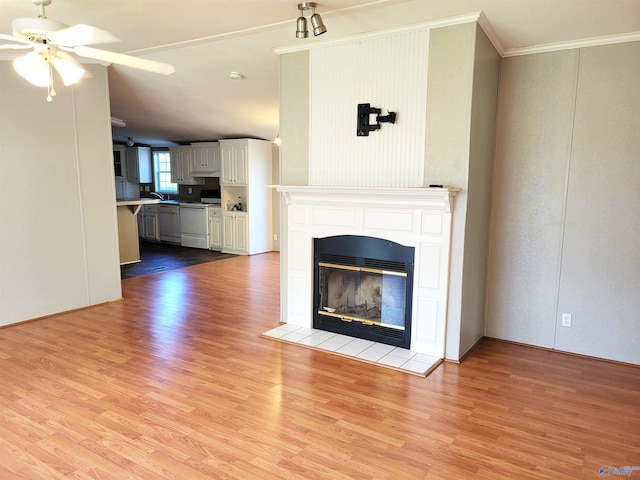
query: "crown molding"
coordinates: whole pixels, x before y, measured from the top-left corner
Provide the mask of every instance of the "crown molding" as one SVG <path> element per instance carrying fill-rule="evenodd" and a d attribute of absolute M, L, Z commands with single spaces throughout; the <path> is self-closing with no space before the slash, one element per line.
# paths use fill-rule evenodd
<path fill-rule="evenodd" d="M 477 22 L 485 34 L 496 50 L 498 54 L 502 57 L 504 56 L 505 50 L 497 34 L 485 14 L 481 11 L 478 18 Z"/>
<path fill-rule="evenodd" d="M 346 36 L 335 39 L 324 41 L 316 41 L 312 43 L 301 43 L 296 45 L 277 47 L 272 50 L 277 54 L 280 55 L 308 50 L 318 47 L 332 46 L 379 36 L 413 31 L 418 30 L 427 30 L 461 24 L 477 22 L 482 15 L 481 11 L 468 14 L 440 19 L 401 27 L 374 31 Z"/>
<path fill-rule="evenodd" d="M 510 57 L 527 55 L 572 49 L 573 49 L 629 42 L 640 41 L 640 32 L 633 32 L 629 33 L 607 36 L 590 38 L 572 41 L 547 44 L 518 48 L 507 49 L 502 56 L 505 57 Z"/>

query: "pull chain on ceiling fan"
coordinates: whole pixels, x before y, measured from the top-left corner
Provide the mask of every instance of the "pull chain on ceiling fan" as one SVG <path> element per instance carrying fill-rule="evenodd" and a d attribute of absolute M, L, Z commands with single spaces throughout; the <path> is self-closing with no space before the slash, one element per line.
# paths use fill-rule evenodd
<path fill-rule="evenodd" d="M 0 45 L 0 49 L 34 49 L 24 56 L 14 60 L 13 65 L 17 73 L 34 85 L 48 88 L 47 101 L 51 102 L 55 94 L 53 83 L 53 69 L 59 74 L 66 87 L 73 84 L 85 75 L 85 70 L 71 54 L 108 63 L 112 63 L 165 75 L 169 75 L 175 71 L 172 65 L 91 47 L 87 45 L 119 42 L 120 40 L 107 31 L 92 26 L 81 24 L 70 26 L 46 18 L 45 6 L 49 6 L 53 0 L 30 0 L 39 7 L 39 16 L 35 18 L 19 18 L 12 21 L 13 35 L 0 34 L 0 38 L 14 43 Z"/>

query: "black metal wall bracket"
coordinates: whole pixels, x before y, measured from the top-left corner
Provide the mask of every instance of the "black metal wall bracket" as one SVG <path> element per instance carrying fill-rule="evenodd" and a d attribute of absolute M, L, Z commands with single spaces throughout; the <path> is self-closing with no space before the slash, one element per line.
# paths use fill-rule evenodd
<path fill-rule="evenodd" d="M 389 123 L 394 124 L 396 119 L 396 112 L 390 112 L 385 116 L 380 116 L 381 109 L 373 107 L 368 103 L 365 104 L 358 104 L 357 132 L 357 136 L 368 136 L 370 131 L 379 130 L 381 127 L 380 123 Z M 371 115 L 376 114 L 376 124 L 371 124 L 369 123 Z"/>

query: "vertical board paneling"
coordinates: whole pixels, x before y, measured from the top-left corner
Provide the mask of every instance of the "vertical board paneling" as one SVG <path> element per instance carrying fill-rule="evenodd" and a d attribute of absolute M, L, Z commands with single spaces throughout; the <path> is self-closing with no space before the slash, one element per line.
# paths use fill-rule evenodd
<path fill-rule="evenodd" d="M 310 53 L 310 86 L 311 90 L 310 119 L 310 185 L 320 185 L 368 187 L 423 187 L 428 42 L 429 34 L 427 29 L 391 34 L 313 49 Z M 397 112 L 396 125 L 382 124 L 381 130 L 371 132 L 367 138 L 356 136 L 358 103 L 370 103 L 372 107 L 381 108 L 384 116 L 389 111 Z"/>

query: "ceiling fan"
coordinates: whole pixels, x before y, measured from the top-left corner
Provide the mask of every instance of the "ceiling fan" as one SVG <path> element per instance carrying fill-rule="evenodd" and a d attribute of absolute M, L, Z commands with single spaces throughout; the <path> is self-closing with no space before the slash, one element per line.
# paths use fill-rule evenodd
<path fill-rule="evenodd" d="M 53 0 L 30 0 L 39 7 L 39 16 L 35 18 L 19 18 L 12 21 L 13 35 L 0 34 L 0 39 L 16 43 L 0 44 L 0 49 L 33 49 L 29 53 L 14 60 L 13 65 L 18 74 L 34 85 L 48 88 L 47 101 L 51 102 L 55 92 L 53 85 L 53 68 L 57 71 L 66 86 L 74 84 L 84 75 L 85 71 L 71 53 L 81 57 L 125 66 L 165 75 L 169 75 L 175 71 L 172 65 L 91 47 L 89 45 L 119 42 L 120 40 L 107 31 L 92 26 L 81 24 L 71 26 L 46 18 L 45 6 L 49 6 Z"/>

